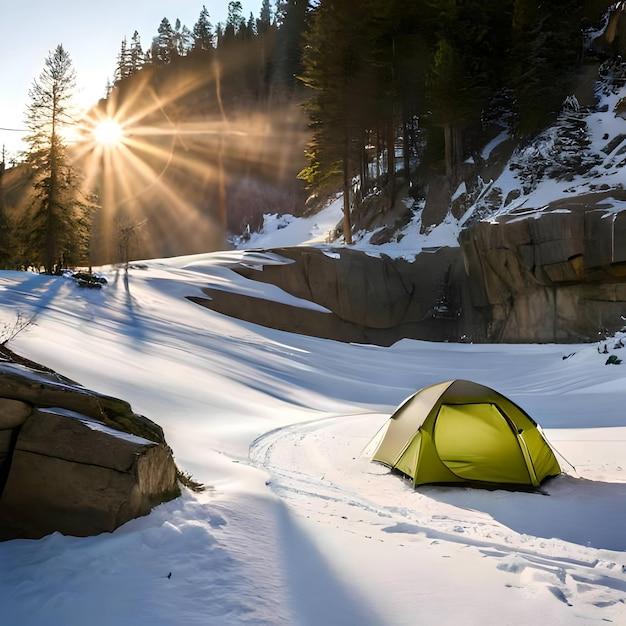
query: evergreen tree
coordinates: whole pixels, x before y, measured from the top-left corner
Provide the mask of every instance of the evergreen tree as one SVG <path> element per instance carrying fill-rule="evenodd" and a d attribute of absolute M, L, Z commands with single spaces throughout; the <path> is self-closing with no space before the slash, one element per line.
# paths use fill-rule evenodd
<path fill-rule="evenodd" d="M 213 49 L 214 45 L 214 37 L 212 31 L 212 26 L 209 20 L 209 13 L 205 6 L 203 6 L 198 19 L 192 30 L 192 36 L 193 40 L 192 49 L 194 52 L 201 51 L 205 52 Z"/>
<path fill-rule="evenodd" d="M 266 33 L 270 29 L 272 22 L 272 14 L 270 0 L 262 0 L 259 17 L 257 20 L 256 28 L 259 35 Z"/>
<path fill-rule="evenodd" d="M 288 0 L 276 0 L 275 4 L 274 19 L 274 23 L 277 28 L 279 28 L 283 25 L 287 11 Z"/>
<path fill-rule="evenodd" d="M 515 0 L 512 22 L 511 53 L 510 57 L 511 81 L 515 96 L 518 116 L 518 131 L 523 134 L 529 134 L 541 128 L 547 121 L 547 115 L 557 115 L 569 90 L 579 57 L 581 42 L 580 22 L 583 15 L 583 4 L 577 0 L 559 0 L 549 3 L 532 0 Z"/>
<path fill-rule="evenodd" d="M 128 46 L 126 37 L 124 37 L 121 43 L 120 50 L 114 75 L 114 81 L 118 82 L 125 79 L 132 73 L 131 56 L 131 51 Z"/>
<path fill-rule="evenodd" d="M 505 74 L 504 70 L 509 42 L 511 1 L 497 0 L 467 0 L 463 2 L 451 0 L 447 2 L 430 2 L 432 26 L 431 31 L 435 36 L 431 45 L 434 53 L 427 79 L 427 94 L 432 116 L 432 122 L 444 130 L 446 175 L 453 175 L 465 156 L 467 130 L 480 125 L 481 116 L 494 92 L 501 89 Z"/>
<path fill-rule="evenodd" d="M 427 72 L 432 60 L 432 51 L 429 45 L 430 10 L 423 0 L 411 3 L 407 6 L 402 0 L 392 0 L 382 4 L 374 4 L 372 18 L 373 37 L 371 46 L 373 62 L 379 69 L 379 81 L 377 96 L 382 102 L 381 112 L 392 126 L 401 126 L 402 136 L 404 177 L 407 182 L 411 176 L 411 168 L 417 158 L 421 159 L 423 147 L 420 136 L 422 121 L 417 121 L 428 109 L 425 86 Z M 386 170 L 391 171 L 395 164 L 389 163 Z M 394 188 L 392 184 L 390 197 L 393 201 Z"/>
<path fill-rule="evenodd" d="M 224 28 L 222 24 L 218 23 L 215 28 L 215 37 L 216 45 L 218 46 L 223 42 L 224 36 Z"/>
<path fill-rule="evenodd" d="M 132 37 L 130 47 L 130 59 L 129 57 L 130 72 L 134 73 L 138 71 L 143 67 L 144 59 L 144 54 L 141 43 L 140 36 L 137 30 L 135 30 Z"/>
<path fill-rule="evenodd" d="M 30 147 L 26 157 L 32 176 L 36 199 L 27 220 L 27 231 L 26 252 L 28 262 L 37 267 L 42 266 L 47 273 L 84 260 L 87 253 L 89 218 L 88 208 L 81 200 L 78 178 L 69 161 L 63 137 L 63 130 L 73 123 L 71 116 L 73 91 L 75 86 L 75 72 L 68 54 L 60 44 L 45 60 L 45 67 L 29 91 L 30 103 L 27 109 L 26 124 L 30 133 L 26 139 Z"/>
<path fill-rule="evenodd" d="M 344 207 L 343 234 L 347 244 L 352 244 L 352 211 L 353 205 L 352 182 L 353 176 L 359 173 L 364 144 L 367 101 L 363 93 L 367 86 L 366 41 L 364 37 L 364 21 L 358 18 L 363 15 L 363 3 L 356 0 L 345 0 L 340 3 L 322 3 L 314 10 L 310 24 L 305 36 L 304 69 L 301 80 L 314 92 L 307 105 L 313 135 L 308 154 L 310 166 L 300 174 L 308 183 L 318 187 L 340 182 L 344 196 Z"/>
<path fill-rule="evenodd" d="M 417 102 L 423 98 L 424 62 L 420 57 L 428 58 L 425 47 L 420 42 L 424 19 L 424 8 L 421 1 L 407 4 L 401 0 L 388 0 L 384 3 L 369 1 L 363 27 L 366 66 L 364 76 L 369 88 L 362 90 L 362 98 L 367 102 L 364 120 L 364 131 L 369 137 L 368 144 L 375 147 L 373 156 L 371 146 L 369 152 L 376 166 L 376 173 L 372 177 L 368 163 L 370 159 L 363 149 L 361 169 L 361 188 L 363 195 L 368 192 L 373 182 L 378 186 L 387 181 L 386 190 L 391 206 L 395 197 L 395 144 L 402 130 L 405 176 L 409 175 L 409 132 L 414 125 L 417 112 Z"/>
<path fill-rule="evenodd" d="M 166 65 L 171 63 L 178 54 L 175 32 L 167 18 L 163 18 L 158 28 L 157 35 L 153 40 L 151 57 L 154 64 L 159 65 Z"/>
<path fill-rule="evenodd" d="M 176 56 L 181 57 L 186 56 L 191 47 L 193 38 L 192 35 L 187 26 L 181 25 L 180 19 L 176 19 L 173 38 L 173 42 L 176 50 Z"/>
<path fill-rule="evenodd" d="M 108 77 L 107 80 L 105 87 L 104 96 L 105 99 L 108 99 L 111 94 L 113 90 L 113 85 Z"/>
<path fill-rule="evenodd" d="M 272 61 L 272 81 L 276 87 L 284 92 L 289 93 L 293 91 L 297 84 L 297 77 L 303 73 L 302 56 L 303 37 L 307 24 L 309 5 L 309 0 L 284 0 L 277 9 L 278 30 L 275 49 Z"/>
<path fill-rule="evenodd" d="M 256 28 L 256 21 L 252 12 L 251 12 L 245 26 L 245 34 L 243 38 L 250 39 L 254 37 L 258 34 Z"/>
<path fill-rule="evenodd" d="M 245 19 L 243 16 L 243 12 L 242 3 L 238 0 L 231 0 L 228 4 L 228 11 L 227 18 L 222 37 L 224 43 L 231 43 L 245 26 Z"/>

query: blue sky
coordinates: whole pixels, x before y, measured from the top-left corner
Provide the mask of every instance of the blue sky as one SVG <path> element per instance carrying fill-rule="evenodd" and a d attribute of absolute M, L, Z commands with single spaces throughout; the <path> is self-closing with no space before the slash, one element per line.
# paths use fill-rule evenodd
<path fill-rule="evenodd" d="M 211 23 L 225 22 L 229 0 L 107 0 L 95 4 L 77 0 L 19 0 L 15 2 L 2 2 L 0 9 L 0 58 L 2 62 L 2 82 L 0 88 L 0 128 L 23 128 L 29 89 L 42 70 L 48 53 L 61 43 L 69 53 L 77 74 L 77 103 L 86 108 L 103 96 L 108 79 L 112 79 L 116 61 L 122 39 L 126 36 L 129 41 L 135 30 L 139 32 L 144 50 L 156 34 L 160 22 L 166 16 L 173 25 L 177 18 L 191 29 L 195 23 L 204 4 L 209 12 Z M 9 155 L 22 147 L 19 133 L 0 129 L 0 149 L 4 144 Z M 243 13 L 246 18 L 252 13 L 258 16 L 262 0 L 242 0 Z"/>

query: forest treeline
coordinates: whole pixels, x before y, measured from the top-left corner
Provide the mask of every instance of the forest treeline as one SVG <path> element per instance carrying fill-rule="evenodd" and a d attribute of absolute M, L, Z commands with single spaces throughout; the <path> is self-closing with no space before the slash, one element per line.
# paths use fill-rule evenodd
<path fill-rule="evenodd" d="M 178 167 L 168 167 L 164 179 L 198 209 L 197 225 L 204 215 L 212 227 L 236 233 L 259 227 L 262 212 L 296 212 L 310 193 L 344 192 L 344 238 L 351 243 L 352 219 L 367 195 L 384 190 L 391 207 L 399 180 L 411 184 L 415 194 L 432 172 L 454 179 L 463 176 L 461 165 L 483 145 L 486 126 L 503 125 L 519 137 L 532 136 L 558 113 L 584 60 L 586 36 L 600 26 L 611 4 L 604 0 L 428 0 L 277 0 L 263 0 L 259 16 L 244 16 L 241 2 L 230 1 L 226 23 L 213 25 L 205 6 L 191 27 L 164 17 L 151 41 L 144 45 L 137 32 L 121 42 L 114 77 L 98 107 L 103 111 L 126 106 L 128 116 L 143 105 L 149 111 L 144 122 L 156 124 L 161 116 L 178 129 L 186 122 L 211 123 L 218 118 L 228 125 L 229 139 L 224 141 L 224 126 L 211 138 L 189 134 L 169 144 L 162 137 L 153 140 L 169 165 L 173 153 L 181 157 Z M 149 205 L 162 233 L 171 232 L 176 219 L 163 223 L 164 198 L 145 193 L 133 203 Z M 252 118 L 264 117 L 264 132 L 244 143 L 233 138 Z M 171 254 L 207 250 L 207 242 L 199 240 L 195 247 L 167 245 L 144 253 Z M 185 167 L 192 160 L 219 173 L 214 178 Z M 143 156 L 155 174 L 165 171 L 157 156 Z M 76 259 L 88 255 L 86 249 L 62 257 Z M 148 100 L 157 97 L 160 105 L 148 107 Z M 28 256 L 10 262 L 23 266 Z M 185 235 L 178 229 L 177 240 Z"/>
<path fill-rule="evenodd" d="M 419 180 L 434 170 L 452 179 L 461 175 L 460 165 L 484 145 L 483 129 L 492 122 L 505 125 L 517 136 L 531 136 L 560 110 L 583 58 L 585 36 L 608 10 L 608 2 L 560 0 L 545 2 L 530 0 L 417 0 L 408 3 L 401 0 L 345 0 L 341 2 L 322 1 L 310 13 L 303 43 L 303 81 L 313 90 L 307 108 L 314 135 L 308 152 L 309 164 L 303 175 L 313 185 L 341 183 L 344 193 L 344 235 L 350 240 L 351 214 L 373 187 L 386 183 L 391 204 L 394 196 L 395 173 L 400 171 L 419 188 Z M 402 155 L 402 163 L 395 163 L 396 152 Z"/>

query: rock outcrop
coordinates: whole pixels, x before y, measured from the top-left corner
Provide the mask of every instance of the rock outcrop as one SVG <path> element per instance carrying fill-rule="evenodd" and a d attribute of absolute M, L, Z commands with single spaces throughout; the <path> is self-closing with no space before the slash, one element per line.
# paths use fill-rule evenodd
<path fill-rule="evenodd" d="M 327 312 L 263 300 L 225 291 L 205 290 L 208 298 L 191 297 L 193 301 L 224 314 L 282 330 L 348 342 L 389 345 L 403 338 L 443 341 L 530 343 L 566 343 L 594 341 L 623 328 L 626 309 L 626 210 L 619 210 L 626 202 L 626 192 L 622 187 L 556 201 L 540 209 L 521 209 L 487 221 L 479 221 L 461 232 L 459 248 L 444 248 L 418 254 L 413 261 L 373 256 L 347 248 L 330 251 L 302 247 L 271 250 L 285 260 L 284 264 L 272 262 L 257 270 L 244 263 L 233 269 L 251 280 L 272 283 L 291 295 L 324 307 Z"/>
<path fill-rule="evenodd" d="M 207 298 L 189 297 L 192 301 L 227 315 L 281 330 L 347 342 L 390 345 L 402 338 L 457 341 L 466 329 L 477 322 L 471 310 L 462 315 L 462 302 L 468 295 L 459 248 L 442 248 L 421 254 L 413 261 L 371 256 L 355 250 L 343 249 L 328 252 L 315 248 L 297 247 L 272 250 L 272 255 L 279 255 L 286 260 L 283 264 L 269 263 L 260 270 L 250 268 L 245 262 L 232 269 L 249 279 L 274 284 L 293 296 L 323 306 L 327 312 L 250 297 L 226 291 L 206 289 Z"/>
<path fill-rule="evenodd" d="M 515 211 L 488 222 L 479 222 L 460 234 L 470 288 L 472 307 L 483 311 L 488 323 L 485 334 L 486 341 L 496 342 L 552 342 L 563 343 L 594 340 L 623 328 L 626 308 L 626 211 L 615 210 L 626 200 L 625 190 L 616 189 L 554 202 L 541 211 Z"/>
<path fill-rule="evenodd" d="M 141 415 L 135 414 L 126 402 L 90 391 L 52 372 L 37 367 L 17 363 L 5 356 L 0 362 L 0 540 L 16 538 L 38 538 L 56 531 L 69 535 L 84 536 L 112 531 L 129 520 L 148 513 L 154 505 L 180 495 L 177 477 L 177 469 L 160 427 Z"/>

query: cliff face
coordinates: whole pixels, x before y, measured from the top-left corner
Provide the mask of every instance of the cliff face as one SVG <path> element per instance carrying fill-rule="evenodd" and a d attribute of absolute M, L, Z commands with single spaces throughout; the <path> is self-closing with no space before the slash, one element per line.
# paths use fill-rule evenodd
<path fill-rule="evenodd" d="M 356 250 L 344 249 L 328 252 L 316 248 L 296 247 L 273 250 L 267 264 L 263 264 L 263 253 L 255 255 L 256 269 L 252 269 L 243 262 L 232 269 L 249 279 L 274 284 L 293 296 L 319 305 L 314 309 L 243 296 L 231 292 L 206 289 L 207 298 L 190 297 L 192 301 L 227 315 L 277 329 L 346 342 L 390 345 L 403 338 L 455 341 L 474 324 L 485 326 L 474 319 L 472 310 L 463 311 L 463 300 L 468 301 L 467 282 L 464 277 L 459 248 L 442 248 L 434 252 L 419 254 L 414 262 L 382 256 L 373 257 Z M 276 264 L 276 254 L 284 261 Z"/>
<path fill-rule="evenodd" d="M 244 261 L 234 270 L 251 280 L 274 284 L 293 296 L 323 308 L 314 309 L 248 297 L 231 292 L 206 289 L 207 298 L 191 297 L 194 302 L 230 316 L 286 331 L 349 342 L 389 345 L 403 338 L 439 341 L 456 341 L 526 343 L 567 343 L 593 341 L 622 329 L 626 312 L 626 211 L 615 210 L 616 204 L 626 205 L 626 191 L 598 192 L 551 204 L 540 212 L 515 211 L 490 221 L 480 221 L 461 232 L 459 248 L 444 248 L 419 254 L 411 261 L 384 256 L 374 257 L 357 250 L 337 249 L 331 253 L 317 248 L 298 247 L 272 250 L 265 265 L 262 252 L 257 253 L 254 270 Z"/>
<path fill-rule="evenodd" d="M 623 328 L 626 309 L 626 211 L 616 210 L 616 204 L 626 201 L 625 190 L 615 190 L 552 203 L 541 212 L 527 216 L 522 211 L 509 213 L 490 222 L 480 222 L 461 233 L 461 243 L 473 307 L 483 311 L 488 322 L 485 334 L 487 340 L 497 342 L 561 342 L 592 341 Z"/>
<path fill-rule="evenodd" d="M 567 99 L 555 124 L 529 141 L 519 142 L 506 129 L 496 130 L 486 148 L 463 166 L 459 184 L 439 177 L 428 184 L 425 198 L 403 208 L 419 218 L 423 234 L 445 221 L 458 224 L 459 246 L 418 254 L 413 262 L 341 248 L 330 253 L 310 248 L 275 249 L 287 262 L 265 265 L 262 272 L 241 267 L 237 270 L 248 278 L 276 284 L 290 294 L 325 307 L 326 313 L 267 302 L 259 303 L 234 294 L 210 292 L 211 299 L 194 300 L 231 316 L 282 329 L 340 340 L 387 345 L 403 337 L 441 341 L 510 342 L 588 342 L 623 328 L 626 310 L 626 64 L 617 59 L 583 70 L 578 92 L 587 94 L 584 103 L 573 95 Z M 386 226 L 376 222 L 368 213 L 360 215 L 360 227 L 368 234 L 370 246 L 404 237 L 408 221 L 392 211 Z M 373 205 L 371 215 L 379 216 Z"/>

